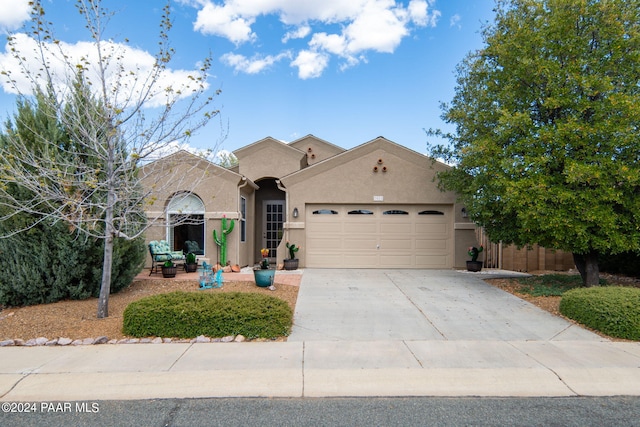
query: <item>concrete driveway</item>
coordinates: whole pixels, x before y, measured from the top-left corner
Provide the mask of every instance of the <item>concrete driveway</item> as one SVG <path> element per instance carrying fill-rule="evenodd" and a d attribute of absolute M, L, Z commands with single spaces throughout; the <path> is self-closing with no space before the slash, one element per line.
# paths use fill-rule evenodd
<path fill-rule="evenodd" d="M 388 341 L 437 340 L 462 341 L 474 340 L 511 341 L 566 341 L 571 340 L 604 341 L 599 336 L 549 313 L 508 293 L 487 284 L 482 279 L 490 276 L 451 270 L 380 270 L 358 269 L 305 269 L 294 314 L 294 325 L 288 341 Z"/>

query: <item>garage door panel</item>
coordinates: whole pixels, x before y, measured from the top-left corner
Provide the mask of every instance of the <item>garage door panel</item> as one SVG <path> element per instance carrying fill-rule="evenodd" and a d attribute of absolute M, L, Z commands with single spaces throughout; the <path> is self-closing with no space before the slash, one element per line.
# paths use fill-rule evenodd
<path fill-rule="evenodd" d="M 413 246 L 413 240 L 408 239 L 390 238 L 382 238 L 380 241 L 380 250 L 384 251 L 389 250 L 399 250 L 397 249 L 406 250 L 411 250 Z"/>
<path fill-rule="evenodd" d="M 416 262 L 420 264 L 425 266 L 425 268 L 442 268 L 438 266 L 440 266 L 447 262 L 447 257 L 442 255 L 416 255 Z"/>
<path fill-rule="evenodd" d="M 367 266 L 375 265 L 377 262 L 377 255 L 374 253 L 368 254 L 362 253 L 356 254 L 345 254 L 342 260 L 346 263 L 344 266 L 364 267 L 371 268 Z"/>
<path fill-rule="evenodd" d="M 309 258 L 308 266 L 314 268 L 324 268 L 330 265 L 339 268 L 344 267 L 343 263 L 344 261 L 341 255 L 335 253 L 335 250 L 334 253 L 316 252 L 310 253 L 306 256 Z"/>
<path fill-rule="evenodd" d="M 348 250 L 346 251 L 353 250 L 374 250 L 376 247 L 376 239 L 370 238 L 365 238 L 361 239 L 355 238 L 344 238 L 343 241 L 343 249 Z"/>
<path fill-rule="evenodd" d="M 415 242 L 417 250 L 425 250 L 423 249 L 432 250 L 449 250 L 449 240 L 433 239 L 417 239 Z"/>
<path fill-rule="evenodd" d="M 309 267 L 398 268 L 452 268 L 453 250 L 453 230 L 451 205 L 423 205 L 419 206 L 407 205 L 313 205 L 307 207 L 306 212 L 323 209 L 337 211 L 339 215 L 307 215 L 307 238 L 305 256 Z M 372 215 L 356 214 L 348 215 L 349 211 L 365 212 L 370 211 Z M 398 212 L 407 211 L 406 215 L 383 214 L 383 212 Z M 421 211 L 431 213 L 419 215 Z M 432 214 L 440 211 L 444 214 Z"/>
<path fill-rule="evenodd" d="M 357 222 L 346 222 L 343 227 L 347 230 L 348 234 L 358 234 L 371 235 L 377 233 L 377 225 L 375 222 L 363 223 Z"/>
<path fill-rule="evenodd" d="M 411 223 L 389 222 L 383 221 L 380 226 L 380 231 L 383 233 L 411 234 L 413 230 L 413 227 Z"/>
<path fill-rule="evenodd" d="M 341 248 L 340 242 L 335 239 L 319 238 L 317 237 L 314 239 L 313 250 L 318 251 L 335 250 Z"/>
<path fill-rule="evenodd" d="M 443 235 L 447 236 L 450 234 L 448 225 L 446 224 L 417 223 L 415 226 L 415 233 L 418 234 L 438 235 Z"/>
<path fill-rule="evenodd" d="M 380 263 L 382 267 L 397 268 L 409 268 L 413 266 L 413 257 L 411 253 L 398 253 L 391 255 L 387 254 L 387 255 L 382 254 L 380 258 Z"/>

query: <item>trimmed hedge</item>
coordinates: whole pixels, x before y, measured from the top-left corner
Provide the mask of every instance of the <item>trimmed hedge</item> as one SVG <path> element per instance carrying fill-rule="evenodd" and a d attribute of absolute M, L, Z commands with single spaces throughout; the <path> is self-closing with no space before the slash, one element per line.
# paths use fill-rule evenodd
<path fill-rule="evenodd" d="M 202 335 L 210 337 L 220 337 L 232 335 L 242 335 L 250 339 L 257 338 L 274 338 L 288 335 L 291 329 L 293 316 L 292 310 L 286 302 L 275 297 L 254 293 L 231 292 L 227 293 L 204 293 L 179 291 L 144 298 L 129 304 L 123 313 L 123 334 L 136 337 L 147 337 L 151 336 L 179 338 L 192 338 Z"/>
<path fill-rule="evenodd" d="M 580 323 L 613 337 L 634 340 L 640 340 L 640 288 L 635 288 L 610 286 L 611 287 L 597 287 L 574 289 L 563 294 L 559 309 L 562 314 Z"/>

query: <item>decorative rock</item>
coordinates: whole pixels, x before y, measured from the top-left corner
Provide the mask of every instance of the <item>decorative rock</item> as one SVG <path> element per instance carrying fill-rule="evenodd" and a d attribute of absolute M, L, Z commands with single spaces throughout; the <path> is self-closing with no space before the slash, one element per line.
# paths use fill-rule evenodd
<path fill-rule="evenodd" d="M 117 344 L 126 344 L 128 343 L 128 339 L 121 339 L 117 341 Z"/>
<path fill-rule="evenodd" d="M 93 343 L 94 344 L 106 344 L 108 341 L 109 340 L 108 337 L 104 336 L 101 336 L 97 338 L 96 339 Z"/>
<path fill-rule="evenodd" d="M 13 340 L 3 340 L 5 341 L 0 341 L 0 347 L 15 346 L 15 341 Z"/>
<path fill-rule="evenodd" d="M 84 345 L 92 345 L 94 343 L 94 339 L 92 338 L 86 338 L 82 340 L 80 340 L 81 343 L 79 344 Z"/>
<path fill-rule="evenodd" d="M 221 337 L 221 342 L 227 343 L 232 342 L 235 338 L 235 336 L 227 336 L 222 338 Z"/>
<path fill-rule="evenodd" d="M 163 342 L 162 338 L 158 337 L 155 338 L 150 342 L 154 344 L 159 344 Z"/>
<path fill-rule="evenodd" d="M 68 338 L 62 337 L 60 339 L 59 337 L 57 344 L 62 346 L 66 346 L 72 343 L 72 340 Z"/>
<path fill-rule="evenodd" d="M 198 343 L 207 343 L 211 342 L 211 339 L 202 335 L 196 337 L 195 342 Z"/>
<path fill-rule="evenodd" d="M 234 340 L 234 342 L 243 342 L 247 339 L 245 337 L 241 335 L 237 335 Z"/>
<path fill-rule="evenodd" d="M 44 337 L 39 337 L 35 339 L 35 345 L 41 346 L 46 344 L 49 340 L 48 338 Z"/>
<path fill-rule="evenodd" d="M 16 346 L 23 346 L 25 345 L 25 341 L 21 339 L 15 339 L 14 342 Z"/>
<path fill-rule="evenodd" d="M 58 339 L 55 339 L 47 341 L 44 345 L 47 346 L 53 346 L 57 345 L 58 341 Z"/>
<path fill-rule="evenodd" d="M 24 344 L 24 346 L 30 347 L 31 346 L 35 346 L 36 344 L 36 340 L 34 339 L 28 339 Z"/>
<path fill-rule="evenodd" d="M 150 338 L 142 338 L 141 340 L 140 338 L 140 343 L 143 344 L 148 344 L 152 342 L 152 339 Z"/>
<path fill-rule="evenodd" d="M 216 338 L 212 339 L 212 342 L 218 343 L 221 342 L 221 338 Z"/>
<path fill-rule="evenodd" d="M 172 341 L 172 339 L 170 338 L 162 338 L 162 342 L 165 343 L 171 343 Z"/>

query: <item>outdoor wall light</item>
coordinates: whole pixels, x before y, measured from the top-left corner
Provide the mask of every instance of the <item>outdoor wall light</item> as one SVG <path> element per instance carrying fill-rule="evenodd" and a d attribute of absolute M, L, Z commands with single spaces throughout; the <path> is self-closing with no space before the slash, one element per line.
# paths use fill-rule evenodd
<path fill-rule="evenodd" d="M 468 217 L 466 208 L 464 206 L 461 210 L 461 214 L 463 218 L 467 218 Z"/>
<path fill-rule="evenodd" d="M 298 218 L 299 213 L 297 208 L 296 206 L 293 210 L 293 216 L 294 218 Z"/>

